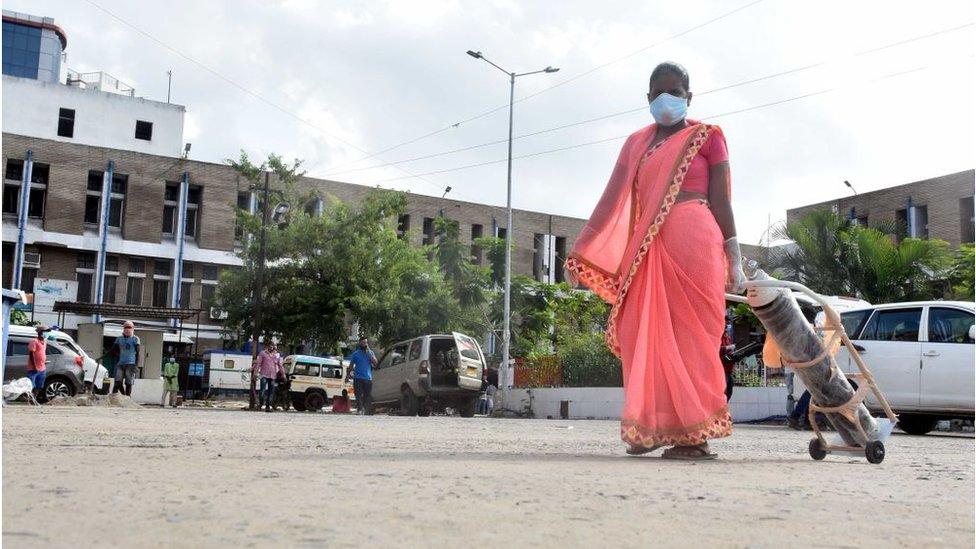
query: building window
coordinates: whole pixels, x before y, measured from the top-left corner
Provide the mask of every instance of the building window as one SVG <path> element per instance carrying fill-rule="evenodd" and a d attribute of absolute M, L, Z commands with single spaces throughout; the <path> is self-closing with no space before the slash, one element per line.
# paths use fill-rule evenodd
<path fill-rule="evenodd" d="M 169 289 L 169 279 L 153 279 L 152 302 L 152 307 L 168 307 Z"/>
<path fill-rule="evenodd" d="M 216 285 L 206 285 L 206 284 L 201 287 L 201 308 L 207 308 L 215 306 Z"/>
<path fill-rule="evenodd" d="M 153 126 L 152 122 L 143 121 L 137 120 L 135 130 L 135 138 L 137 139 L 150 141 L 152 138 L 152 132 Z"/>
<path fill-rule="evenodd" d="M 76 260 L 76 269 L 87 269 L 91 270 L 95 269 L 96 254 L 93 252 L 78 252 Z"/>
<path fill-rule="evenodd" d="M 124 212 L 128 175 L 115 173 L 111 184 L 108 226 L 112 228 L 121 229 Z M 85 223 L 91 225 L 98 225 L 101 215 L 101 202 L 102 180 L 105 172 L 90 170 L 88 177 L 88 184 L 86 193 L 85 214 Z"/>
<path fill-rule="evenodd" d="M 475 241 L 483 236 L 483 225 L 479 224 L 472 224 L 471 229 L 471 239 L 472 243 L 471 250 L 471 261 L 480 265 L 482 262 L 482 258 L 483 252 L 481 246 L 474 243 Z"/>
<path fill-rule="evenodd" d="M 116 303 L 117 275 L 110 275 L 106 274 L 104 278 L 103 293 L 103 303 Z"/>
<path fill-rule="evenodd" d="M 566 281 L 565 276 L 565 271 L 564 267 L 566 259 L 567 249 L 567 241 L 566 237 L 556 237 L 555 242 L 555 263 L 554 267 L 556 283 L 561 283 Z"/>
<path fill-rule="evenodd" d="M 79 270 L 76 273 L 76 279 L 78 283 L 77 297 L 77 301 L 81 303 L 88 303 L 92 302 L 93 273 Z"/>
<path fill-rule="evenodd" d="M 13 22 L 3 21 L 2 25 L 3 45 L 2 74 L 33 79 L 37 79 L 38 75 L 41 43 L 41 29 Z"/>
<path fill-rule="evenodd" d="M 868 227 L 868 221 L 869 217 L 866 215 L 862 215 L 856 217 L 855 221 L 858 226 L 864 227 Z"/>
<path fill-rule="evenodd" d="M 197 236 L 198 218 L 201 201 L 202 188 L 199 186 L 188 186 L 187 207 L 185 223 L 185 237 L 194 238 Z"/>
<path fill-rule="evenodd" d="M 960 199 L 961 243 L 973 243 L 976 238 L 976 216 L 974 216 L 974 196 Z"/>
<path fill-rule="evenodd" d="M 434 218 L 424 217 L 423 222 L 423 234 L 422 245 L 430 245 L 434 244 Z"/>
<path fill-rule="evenodd" d="M 505 239 L 507 238 L 507 229 L 503 227 L 497 227 L 496 230 L 496 237 L 504 240 Z"/>
<path fill-rule="evenodd" d="M 30 191 L 27 214 L 29 218 L 43 219 L 50 168 L 48 164 L 34 162 L 31 174 Z M 20 189 L 22 184 L 24 165 L 22 160 L 11 159 L 7 161 L 3 191 L 3 214 L 18 215 L 20 204 Z"/>
<path fill-rule="evenodd" d="M 217 281 L 219 274 L 217 265 L 203 265 L 202 270 L 201 279 L 205 281 Z"/>
<path fill-rule="evenodd" d="M 118 270 L 119 260 L 118 256 L 112 255 L 107 255 L 105 262 L 105 268 L 106 272 L 110 272 L 118 274 Z"/>
<path fill-rule="evenodd" d="M 398 216 L 397 225 L 397 234 L 398 238 L 402 239 L 406 239 L 408 235 L 410 228 L 410 214 L 402 214 Z"/>
<path fill-rule="evenodd" d="M 145 274 L 145 260 L 141 258 L 133 257 L 128 258 L 128 272 L 131 273 Z"/>
<path fill-rule="evenodd" d="M 179 308 L 190 308 L 190 298 L 192 286 L 192 282 L 182 282 L 180 288 Z"/>
<path fill-rule="evenodd" d="M 179 199 L 179 191 L 180 183 L 176 182 L 166 182 L 164 194 L 164 200 L 163 221 L 162 230 L 163 234 L 173 236 L 175 232 Z"/>
<path fill-rule="evenodd" d="M 34 281 L 37 277 L 38 269 L 34 268 L 23 268 L 22 273 L 20 290 L 26 293 L 34 293 Z"/>
<path fill-rule="evenodd" d="M 252 207 L 251 193 L 247 191 L 238 191 L 237 196 L 237 207 L 241 212 L 252 213 Z M 240 223 L 236 223 L 235 228 L 235 241 L 241 243 L 244 236 L 244 228 Z"/>
<path fill-rule="evenodd" d="M 182 267 L 181 278 L 193 280 L 194 276 L 194 264 L 187 262 L 183 262 Z"/>
<path fill-rule="evenodd" d="M 140 277 L 134 277 L 130 276 L 128 279 L 128 283 L 126 293 L 126 304 L 133 305 L 142 305 L 142 296 L 144 279 Z"/>
<path fill-rule="evenodd" d="M 896 228 L 897 232 L 896 236 L 896 240 L 899 241 L 908 235 L 908 210 L 903 208 L 896 211 L 896 222 L 897 226 Z"/>
<path fill-rule="evenodd" d="M 73 138 L 75 118 L 75 109 L 60 108 L 59 113 L 58 128 L 57 135 L 61 137 Z"/>
<path fill-rule="evenodd" d="M 158 259 L 154 261 L 154 276 L 162 276 L 169 277 L 172 271 L 170 262 L 167 260 Z"/>
<path fill-rule="evenodd" d="M 928 225 L 929 223 L 927 206 L 916 206 L 915 209 L 914 232 L 915 237 L 924 239 L 929 237 Z"/>

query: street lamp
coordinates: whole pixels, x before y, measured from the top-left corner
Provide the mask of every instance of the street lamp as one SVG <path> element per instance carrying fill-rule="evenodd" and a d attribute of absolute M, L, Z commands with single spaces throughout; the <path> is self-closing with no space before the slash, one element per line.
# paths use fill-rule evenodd
<path fill-rule="evenodd" d="M 857 192 L 852 185 L 848 180 L 844 180 L 844 185 L 850 189 L 854 194 L 855 196 L 859 194 Z"/>
<path fill-rule="evenodd" d="M 503 389 L 507 389 L 511 381 L 508 376 L 510 356 L 510 344 L 511 334 L 510 330 L 511 312 L 511 256 L 513 233 L 512 184 L 512 159 L 514 88 L 516 78 L 529 75 L 543 73 L 555 73 L 560 69 L 548 66 L 544 69 L 522 73 L 510 72 L 484 57 L 482 53 L 468 50 L 467 54 L 473 58 L 482 60 L 509 76 L 510 86 L 509 125 L 507 171 L 507 220 L 505 256 L 503 332 L 502 366 L 506 374 Z"/>

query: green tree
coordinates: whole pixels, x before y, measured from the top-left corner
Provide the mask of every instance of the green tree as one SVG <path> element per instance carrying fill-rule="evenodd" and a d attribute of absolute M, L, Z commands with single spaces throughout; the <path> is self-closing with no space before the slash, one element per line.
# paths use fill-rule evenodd
<path fill-rule="evenodd" d="M 372 190 L 359 205 L 352 207 L 330 197 L 323 205 L 323 215 L 314 215 L 315 208 L 304 207 L 321 198 L 300 191 L 300 161 L 288 165 L 273 155 L 261 166 L 255 166 L 243 152 L 240 159 L 229 163 L 259 192 L 263 184 L 263 168 L 271 169 L 276 179 L 275 191 L 268 207 L 288 212 L 268 225 L 262 332 L 267 336 L 275 335 L 287 343 L 315 342 L 319 348 L 332 349 L 348 335 L 347 325 L 356 319 L 363 332 L 383 345 L 420 334 L 459 329 L 465 324 L 460 305 L 435 263 L 429 260 L 425 252 L 396 237 L 395 220 L 405 210 L 406 200 L 404 193 Z M 228 314 L 226 329 L 249 334 L 253 317 L 252 290 L 260 257 L 259 246 L 261 215 L 238 211 L 238 219 L 243 230 L 245 244 L 240 252 L 243 268 L 229 271 L 222 277 L 217 296 Z"/>
<path fill-rule="evenodd" d="M 904 238 L 896 242 L 892 235 L 899 231 L 891 221 L 875 227 L 860 226 L 829 210 L 821 210 L 812 212 L 780 229 L 777 237 L 792 240 L 794 245 L 784 246 L 773 260 L 778 276 L 803 283 L 817 292 L 830 295 L 854 295 L 875 303 L 880 303 L 941 297 L 940 283 L 947 275 L 950 257 L 947 243 L 939 240 Z"/>
<path fill-rule="evenodd" d="M 949 275 L 949 282 L 951 286 L 950 297 L 955 299 L 973 301 L 976 297 L 974 294 L 974 279 L 976 279 L 976 256 L 974 256 L 974 245 L 971 243 L 961 245 L 955 256 Z"/>

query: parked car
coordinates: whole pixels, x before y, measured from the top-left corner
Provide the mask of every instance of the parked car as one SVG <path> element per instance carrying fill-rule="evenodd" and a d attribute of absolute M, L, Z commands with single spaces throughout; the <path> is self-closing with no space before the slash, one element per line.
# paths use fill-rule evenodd
<path fill-rule="evenodd" d="M 455 332 L 449 335 L 426 335 L 392 345 L 383 355 L 373 372 L 372 400 L 374 404 L 398 406 L 403 415 L 428 415 L 447 406 L 455 407 L 462 417 L 472 417 L 475 412 L 486 367 L 485 358 L 477 341 L 466 335 Z"/>
<path fill-rule="evenodd" d="M 891 407 L 899 416 L 899 427 L 907 433 L 920 435 L 931 431 L 940 419 L 973 419 L 976 402 L 974 395 L 976 372 L 974 365 L 976 304 L 972 302 L 946 301 L 926 301 L 885 304 L 842 312 L 840 316 L 845 329 Z M 846 348 L 842 347 L 836 357 L 839 366 L 846 373 L 857 373 L 857 367 Z M 872 412 L 881 412 L 880 404 L 870 392 L 865 403 Z M 802 393 L 802 384 L 796 389 Z"/>
<path fill-rule="evenodd" d="M 49 336 L 47 341 L 46 358 L 46 375 L 43 390 L 39 396 L 42 401 L 59 396 L 72 396 L 85 391 L 83 363 L 85 358 L 63 342 Z M 26 336 L 13 330 L 9 333 L 4 374 L 4 383 L 27 376 L 28 346 L 37 333 L 31 329 L 32 335 Z"/>
<path fill-rule="evenodd" d="M 46 333 L 47 341 L 54 341 L 68 348 L 75 353 L 83 357 L 84 381 L 85 385 L 92 388 L 97 392 L 107 392 L 108 388 L 105 383 L 108 370 L 87 354 L 69 334 L 54 329 Z M 11 325 L 9 333 L 29 338 L 36 337 L 36 330 L 32 327 Z"/>
<path fill-rule="evenodd" d="M 336 358 L 311 356 L 307 355 L 290 355 L 284 359 L 283 364 L 285 371 L 290 383 L 289 391 L 290 403 L 297 411 L 318 411 L 346 388 L 351 396 L 353 392 L 351 385 L 346 383 L 346 370 L 348 365 Z"/>

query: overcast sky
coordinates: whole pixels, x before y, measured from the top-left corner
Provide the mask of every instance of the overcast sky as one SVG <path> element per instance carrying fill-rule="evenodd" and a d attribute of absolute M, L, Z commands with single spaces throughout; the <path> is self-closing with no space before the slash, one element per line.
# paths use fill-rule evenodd
<path fill-rule="evenodd" d="M 736 0 L 704 2 L 527 1 L 503 0 L 318 1 L 312 0 L 139 2 L 92 0 L 125 21 L 291 113 L 279 111 L 82 0 L 6 0 L 4 8 L 52 17 L 68 34 L 68 67 L 82 71 L 103 70 L 134 86 L 139 96 L 166 101 L 166 70 L 173 69 L 172 101 L 187 106 L 185 139 L 193 143 L 191 158 L 218 162 L 244 149 L 256 157 L 272 151 L 305 160 L 310 175 L 439 195 L 450 185 L 452 197 L 501 205 L 505 203 L 505 162 L 408 179 L 414 175 L 505 159 L 505 143 L 383 168 L 337 173 L 506 139 L 507 109 L 456 126 L 451 125 L 508 103 L 507 75 L 464 54 L 471 48 L 516 73 L 557 66 L 559 73 L 528 76 L 517 81 L 516 98 L 539 93 L 515 105 L 515 136 L 628 110 L 636 112 L 516 140 L 516 157 L 630 134 L 651 121 L 645 100 L 648 72 L 660 61 L 675 60 L 689 68 L 694 97 L 688 116 L 702 118 L 828 90 L 812 97 L 714 118 L 727 134 L 732 162 L 734 209 L 743 242 L 758 242 L 768 224 L 785 218 L 785 209 L 845 195 L 844 179 L 862 192 L 973 168 L 973 26 L 873 52 L 869 50 L 973 22 L 972 1 L 941 2 Z M 516 160 L 514 206 L 587 218 L 601 193 L 622 139 Z M 807 70 L 710 93 L 705 91 L 811 65 Z M 362 157 L 444 128 L 451 129 L 359 162 Z M 749 6 L 707 25 L 700 25 L 742 6 Z"/>

